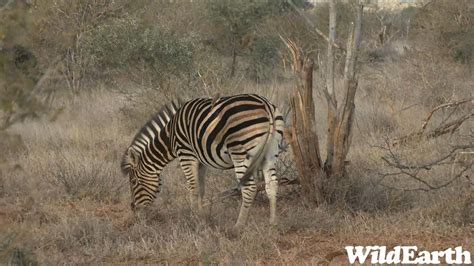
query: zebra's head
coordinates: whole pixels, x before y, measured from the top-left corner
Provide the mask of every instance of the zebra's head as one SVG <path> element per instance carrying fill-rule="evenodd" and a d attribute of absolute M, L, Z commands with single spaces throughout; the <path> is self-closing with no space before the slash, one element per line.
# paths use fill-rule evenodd
<path fill-rule="evenodd" d="M 123 157 L 121 168 L 123 173 L 129 178 L 132 199 L 131 206 L 132 210 L 150 205 L 154 200 L 161 184 L 159 174 L 156 170 L 146 166 L 146 163 L 143 157 L 144 155 L 132 147 L 131 145 L 126 152 Z"/>

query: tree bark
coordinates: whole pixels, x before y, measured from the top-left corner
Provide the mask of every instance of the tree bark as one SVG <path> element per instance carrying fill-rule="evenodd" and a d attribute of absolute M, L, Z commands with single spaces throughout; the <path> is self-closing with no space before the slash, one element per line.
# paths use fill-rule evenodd
<path fill-rule="evenodd" d="M 334 134 L 334 144 L 333 148 L 334 154 L 333 162 L 331 166 L 331 177 L 339 178 L 344 174 L 345 159 L 349 150 L 352 136 L 352 125 L 354 117 L 355 107 L 354 101 L 358 85 L 358 81 L 356 75 L 356 66 L 358 50 L 360 46 L 360 39 L 362 23 L 362 19 L 363 5 L 357 6 L 356 19 L 348 39 L 344 76 L 344 80 L 343 84 L 345 93 L 344 98 L 344 104 L 338 111 L 337 118 L 337 122 Z"/>
<path fill-rule="evenodd" d="M 333 163 L 334 151 L 334 133 L 336 128 L 337 118 L 337 102 L 335 89 L 334 82 L 334 53 L 333 44 L 335 43 L 336 35 L 336 11 L 335 0 L 331 0 L 329 4 L 329 38 L 327 58 L 326 83 L 326 97 L 328 109 L 328 113 L 327 146 L 327 157 L 325 163 L 325 170 L 326 172 L 331 171 L 331 167 Z M 329 176 L 331 175 L 329 172 Z"/>
<path fill-rule="evenodd" d="M 302 195 L 310 202 L 320 203 L 324 201 L 323 189 L 324 187 L 323 181 L 325 180 L 321 160 L 318 137 L 316 131 L 316 120 L 313 96 L 313 79 L 314 61 L 308 56 L 303 54 L 301 50 L 293 41 L 282 39 L 287 46 L 292 56 L 292 67 L 296 80 L 291 101 L 291 105 L 292 123 L 289 130 L 290 132 L 288 141 L 292 148 L 293 155 L 299 174 L 299 180 L 302 190 Z"/>
<path fill-rule="evenodd" d="M 355 107 L 354 101 L 358 85 L 356 70 L 357 55 L 360 44 L 361 27 L 363 6 L 359 3 L 357 10 L 355 22 L 348 37 L 343 82 L 344 100 L 339 107 L 336 98 L 334 56 L 334 45 L 336 37 L 336 13 L 335 0 L 330 1 L 330 21 L 326 76 L 326 85 L 323 91 L 327 101 L 328 113 L 327 157 L 323 167 L 321 159 L 319 145 L 319 140 L 316 130 L 315 106 L 313 99 L 313 71 L 314 63 L 312 59 L 293 42 L 287 39 L 281 38 L 286 45 L 292 57 L 292 68 L 296 78 L 296 82 L 291 100 L 292 120 L 289 139 L 298 173 L 303 196 L 309 200 L 318 204 L 333 201 L 338 186 L 334 186 L 345 174 L 345 161 L 351 143 L 352 129 Z"/>

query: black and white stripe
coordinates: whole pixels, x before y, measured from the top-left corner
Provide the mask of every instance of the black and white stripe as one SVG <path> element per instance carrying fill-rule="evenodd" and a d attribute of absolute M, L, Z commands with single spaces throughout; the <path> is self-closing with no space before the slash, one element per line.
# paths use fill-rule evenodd
<path fill-rule="evenodd" d="M 248 214 L 248 210 L 254 199 L 256 192 L 256 184 L 253 176 L 260 169 L 264 174 L 267 194 L 270 200 L 270 220 L 273 224 L 276 220 L 276 196 L 278 186 L 275 167 L 276 158 L 279 152 L 278 145 L 281 141 L 283 136 L 283 118 L 275 106 L 263 97 L 253 94 L 243 94 L 215 99 L 205 98 L 194 99 L 183 104 L 172 103 L 162 109 L 159 113 L 146 123 L 137 135 L 123 157 L 122 166 L 123 172 L 129 176 L 132 195 L 132 208 L 151 204 L 160 190 L 161 182 L 160 173 L 167 164 L 177 157 L 186 178 L 193 207 L 202 208 L 202 201 L 204 193 L 204 167 L 210 167 L 220 169 L 235 169 L 236 177 L 241 186 L 242 196 L 242 204 L 236 226 L 242 226 L 246 221 Z"/>

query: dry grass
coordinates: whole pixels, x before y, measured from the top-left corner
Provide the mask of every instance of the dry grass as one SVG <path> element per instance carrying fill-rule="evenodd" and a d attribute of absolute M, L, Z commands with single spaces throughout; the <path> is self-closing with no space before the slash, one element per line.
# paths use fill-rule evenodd
<path fill-rule="evenodd" d="M 23 135 L 24 148 L 9 151 L 7 158 L 11 165 L 0 178 L 0 261 L 5 263 L 76 264 L 121 263 L 186 263 L 265 264 L 326 263 L 341 252 L 346 244 L 368 244 L 387 245 L 412 244 L 429 250 L 461 245 L 466 249 L 473 249 L 473 204 L 472 191 L 462 182 L 434 193 L 409 193 L 380 186 L 378 172 L 386 170 L 380 158 L 384 151 L 374 147 L 386 137 L 404 133 L 415 127 L 429 108 L 422 105 L 415 107 L 415 112 L 395 113 L 407 104 L 404 99 L 390 96 L 404 92 L 391 91 L 390 83 L 380 91 L 370 91 L 369 79 L 362 81 L 358 101 L 358 113 L 353 144 L 350 154 L 349 180 L 339 188 L 347 206 L 307 206 L 300 201 L 297 188 L 281 188 L 278 208 L 280 223 L 275 228 L 268 225 L 268 203 L 263 195 L 259 195 L 251 213 L 248 227 L 240 236 L 234 236 L 228 232 L 237 218 L 239 199 L 229 199 L 210 206 L 201 218 L 190 212 L 183 175 L 175 162 L 164 171 L 164 189 L 152 209 L 135 218 L 129 210 L 129 193 L 127 181 L 121 174 L 119 168 L 120 157 L 138 128 L 164 100 L 159 98 L 154 105 L 150 101 L 139 109 L 120 95 L 108 92 L 98 92 L 93 95 L 83 95 L 72 103 L 65 101 L 66 111 L 54 122 L 30 121 L 15 127 L 12 131 Z M 228 91 L 256 91 L 271 97 L 282 106 L 288 90 L 274 84 L 259 87 L 238 83 L 229 85 Z M 230 187 L 234 181 L 232 172 L 210 170 L 207 175 L 206 192 L 208 196 Z M 450 140 L 435 140 L 406 153 L 414 160 L 422 160 L 441 153 Z M 324 127 L 324 106 L 321 98 L 317 98 L 317 110 L 322 120 L 319 131 Z M 429 174 L 432 180 L 443 179 L 450 169 L 443 169 Z M 410 185 L 410 179 L 389 180 L 389 185 L 398 186 Z M 374 102 L 373 98 L 380 99 L 382 104 Z M 21 167 L 13 167 L 16 161 Z"/>

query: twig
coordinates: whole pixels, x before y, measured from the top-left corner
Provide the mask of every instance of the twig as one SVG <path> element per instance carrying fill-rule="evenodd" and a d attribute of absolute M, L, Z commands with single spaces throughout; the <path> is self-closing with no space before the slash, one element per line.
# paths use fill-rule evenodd
<path fill-rule="evenodd" d="M 467 120 L 471 117 L 474 117 L 474 113 L 470 113 L 459 118 L 444 125 L 440 126 L 434 130 L 427 134 L 427 138 L 434 138 L 443 135 L 447 133 L 452 133 L 456 130 Z"/>
<path fill-rule="evenodd" d="M 386 185 L 387 184 L 380 183 L 381 186 L 391 189 L 406 191 L 406 192 L 421 191 L 428 192 L 434 190 L 438 190 L 442 188 L 446 187 L 462 176 L 462 175 L 473 166 L 470 165 L 465 167 L 463 167 L 465 168 L 461 171 L 451 179 L 444 183 L 438 186 L 434 186 L 425 181 L 413 174 L 407 173 L 406 171 L 402 171 L 398 173 L 394 173 L 384 174 L 382 178 L 382 179 L 390 175 L 396 175 L 407 174 L 411 177 L 425 185 L 427 188 L 420 187 L 416 188 L 399 188 Z"/>
<path fill-rule="evenodd" d="M 474 97 L 470 97 L 472 98 L 462 100 L 455 102 L 446 103 L 438 106 L 428 113 L 428 114 L 422 125 L 421 130 L 417 131 L 401 137 L 392 140 L 392 146 L 397 146 L 409 142 L 418 141 L 424 138 L 429 139 L 438 137 L 446 134 L 455 132 L 466 121 L 472 117 L 474 117 L 474 112 L 468 113 L 450 122 L 446 123 L 448 119 L 452 116 L 452 113 L 446 118 L 435 128 L 426 132 L 425 131 L 427 125 L 433 116 L 436 111 L 454 106 L 457 107 L 465 103 L 474 102 Z"/>
<path fill-rule="evenodd" d="M 450 158 L 456 151 L 461 150 L 472 149 L 474 148 L 474 144 L 470 145 L 462 145 L 454 146 L 448 154 L 439 158 L 436 160 L 420 165 L 409 165 L 403 164 L 398 160 L 397 156 L 393 154 L 392 150 L 389 147 L 388 149 L 390 156 L 393 161 L 391 161 L 387 158 L 383 156 L 380 158 L 384 161 L 390 166 L 400 169 L 419 170 L 419 169 L 430 170 L 433 166 L 438 165 L 444 161 Z"/>
<path fill-rule="evenodd" d="M 14 0 L 9 0 L 1 7 L 0 8 L 0 13 L 7 9 L 9 6 L 13 1 Z"/>
<path fill-rule="evenodd" d="M 308 25 L 310 25 L 319 36 L 323 38 L 326 42 L 330 43 L 329 37 L 323 33 L 320 29 L 316 27 L 312 21 L 305 15 L 303 11 L 296 6 L 292 0 L 287 0 L 287 3 L 291 5 L 294 10 L 301 16 L 304 18 Z M 345 49 L 340 46 L 336 43 L 335 42 L 331 44 L 334 46 L 334 47 L 343 51 L 345 51 Z"/>
<path fill-rule="evenodd" d="M 396 176 L 403 175 L 409 177 L 414 180 L 423 185 L 424 186 L 412 189 L 406 189 L 404 188 L 400 190 L 407 191 L 423 191 L 427 192 L 433 190 L 437 190 L 446 187 L 462 176 L 466 171 L 472 168 L 472 164 L 469 164 L 462 169 L 459 173 L 446 182 L 440 185 L 435 186 L 426 181 L 419 177 L 419 174 L 421 170 L 428 171 L 434 167 L 446 164 L 445 160 L 452 159 L 456 152 L 460 150 L 466 150 L 474 148 L 474 144 L 460 145 L 453 146 L 451 150 L 445 155 L 437 159 L 424 164 L 416 165 L 411 165 L 405 164 L 400 161 L 399 157 L 395 155 L 390 147 L 389 143 L 386 143 L 387 147 L 383 149 L 389 153 L 388 157 L 384 156 L 380 158 L 385 162 L 391 167 L 395 168 L 399 171 L 395 172 L 385 173 L 379 173 L 381 177 L 379 184 L 387 188 L 398 189 L 393 187 L 382 184 L 382 180 L 390 176 Z M 454 165 L 457 162 L 450 162 Z"/>
<path fill-rule="evenodd" d="M 422 129 L 423 131 L 426 127 L 431 118 L 435 112 L 441 109 L 450 107 L 454 106 L 458 106 L 465 103 L 470 102 L 474 100 L 474 97 L 472 97 L 472 98 L 459 101 L 442 104 L 438 106 L 428 113 L 428 114 L 422 125 Z"/>
<path fill-rule="evenodd" d="M 240 196 L 241 192 L 240 187 L 237 186 L 219 193 L 218 195 L 213 197 L 207 202 L 203 204 L 203 208 L 204 207 L 211 205 L 215 202 L 217 201 L 221 201 L 228 198 L 236 196 Z M 280 178 L 278 181 L 279 186 L 282 186 L 299 184 L 299 181 L 296 179 Z M 265 190 L 265 182 L 263 181 L 257 183 L 257 192 L 259 192 Z"/>

